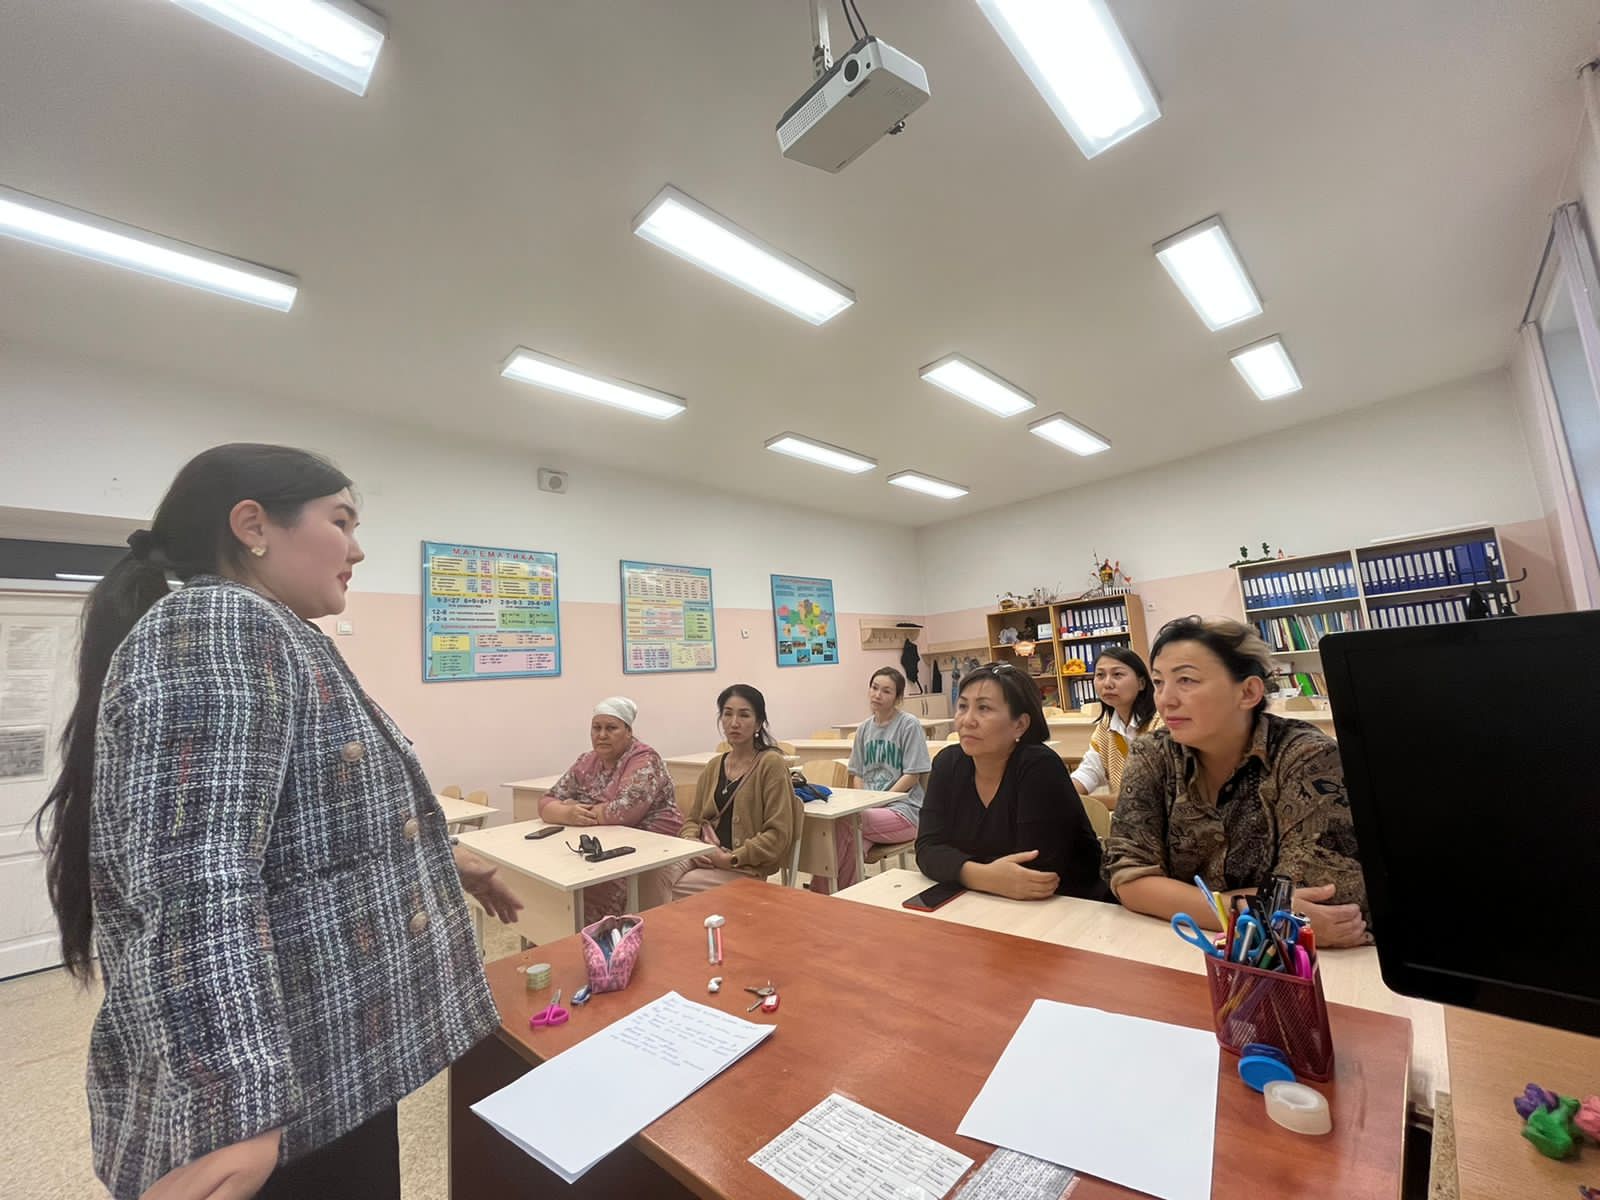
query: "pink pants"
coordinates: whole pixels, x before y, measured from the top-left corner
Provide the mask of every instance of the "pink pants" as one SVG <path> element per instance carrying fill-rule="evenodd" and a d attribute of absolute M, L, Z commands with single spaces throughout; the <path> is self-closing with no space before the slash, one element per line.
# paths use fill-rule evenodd
<path fill-rule="evenodd" d="M 917 824 L 888 807 L 863 810 L 860 814 L 863 842 L 871 844 L 892 844 L 916 840 Z M 835 844 L 838 866 L 838 885 L 841 889 L 857 883 L 854 830 L 848 820 L 836 821 Z M 825 894 L 831 891 L 830 881 L 822 877 L 813 877 L 810 886 L 812 890 Z"/>

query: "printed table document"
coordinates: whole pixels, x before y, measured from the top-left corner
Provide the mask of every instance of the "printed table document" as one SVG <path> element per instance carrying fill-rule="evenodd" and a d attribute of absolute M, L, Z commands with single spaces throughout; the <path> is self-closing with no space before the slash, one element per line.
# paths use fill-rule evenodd
<path fill-rule="evenodd" d="M 831 1094 L 748 1160 L 805 1200 L 940 1200 L 972 1164 L 973 1160 L 843 1096 Z"/>
<path fill-rule="evenodd" d="M 568 1183 L 576 1181 L 601 1159 L 700 1088 L 773 1033 L 775 1027 L 752 1022 L 669 993 L 529 1071 L 518 1080 L 471 1106 L 474 1113 Z M 607 1114 L 603 1121 L 593 1117 L 598 1110 Z"/>

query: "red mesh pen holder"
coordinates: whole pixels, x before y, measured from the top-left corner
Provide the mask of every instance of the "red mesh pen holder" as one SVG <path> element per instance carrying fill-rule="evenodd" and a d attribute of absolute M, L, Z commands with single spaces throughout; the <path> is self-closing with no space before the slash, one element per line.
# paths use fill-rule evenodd
<path fill-rule="evenodd" d="M 1331 1079 L 1334 1057 L 1328 1012 L 1320 977 L 1320 963 L 1314 964 L 1310 978 L 1259 969 L 1207 955 L 1206 968 L 1216 1034 L 1221 1048 L 1238 1055 L 1252 1042 L 1273 1046 L 1283 1051 L 1297 1077 L 1319 1081 Z"/>

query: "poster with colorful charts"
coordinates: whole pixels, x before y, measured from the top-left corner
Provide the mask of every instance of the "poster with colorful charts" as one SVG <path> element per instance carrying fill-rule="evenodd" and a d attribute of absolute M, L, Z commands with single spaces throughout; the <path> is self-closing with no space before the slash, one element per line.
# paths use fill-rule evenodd
<path fill-rule="evenodd" d="M 623 670 L 627 674 L 716 670 L 716 656 L 711 569 L 622 560 L 620 564 L 623 649 Z"/>
<path fill-rule="evenodd" d="M 422 542 L 423 645 L 424 682 L 560 675 L 561 667 L 557 555 L 553 553 L 482 547 L 438 542 Z"/>
<path fill-rule="evenodd" d="M 772 574 L 771 579 L 772 605 L 775 621 L 777 664 L 781 667 L 839 664 L 839 654 L 832 580 Z"/>

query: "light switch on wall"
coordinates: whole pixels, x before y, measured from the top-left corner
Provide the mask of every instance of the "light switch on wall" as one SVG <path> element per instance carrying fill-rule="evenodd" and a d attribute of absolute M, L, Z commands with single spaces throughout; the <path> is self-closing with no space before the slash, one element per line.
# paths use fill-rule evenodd
<path fill-rule="evenodd" d="M 353 622 L 346 620 L 339 620 L 336 627 L 338 635 L 347 636 L 353 634 Z"/>
<path fill-rule="evenodd" d="M 741 638 L 747 640 L 750 635 L 749 628 L 742 628 L 740 631 Z"/>

